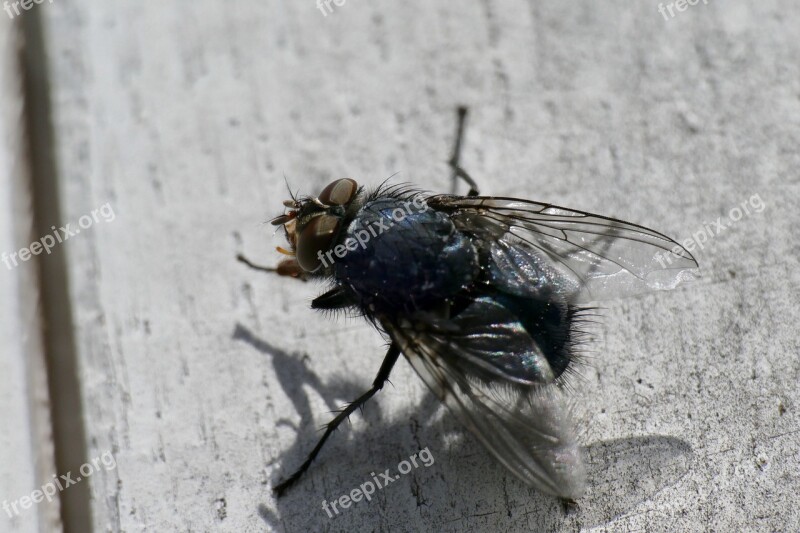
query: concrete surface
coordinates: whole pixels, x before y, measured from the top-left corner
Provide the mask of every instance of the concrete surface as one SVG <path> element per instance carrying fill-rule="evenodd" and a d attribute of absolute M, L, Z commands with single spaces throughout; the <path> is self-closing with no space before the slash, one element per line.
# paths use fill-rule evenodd
<path fill-rule="evenodd" d="M 65 242 L 89 458 L 113 451 L 117 466 L 91 475 L 92 521 L 97 531 L 800 531 L 798 305 L 798 240 L 800 108 L 800 8 L 789 0 L 702 2 L 665 18 L 654 1 L 346 2 L 324 16 L 313 2 L 145 2 L 74 0 L 33 6 L 46 27 L 62 223 L 72 222 L 109 202 L 116 214 Z M 588 495 L 572 511 L 512 479 L 438 404 L 404 360 L 399 363 L 387 388 L 331 440 L 306 478 L 282 500 L 275 500 L 269 487 L 302 461 L 332 410 L 365 391 L 377 371 L 384 349 L 380 336 L 358 320 L 332 319 L 307 308 L 322 287 L 254 273 L 233 260 L 239 251 L 262 263 L 277 263 L 282 237 L 262 222 L 281 212 L 286 177 L 294 190 L 313 194 L 334 178 L 349 176 L 371 186 L 392 175 L 433 191 L 449 190 L 447 166 L 457 103 L 471 108 L 463 162 L 487 194 L 526 197 L 639 222 L 681 240 L 694 238 L 703 279 L 674 291 L 604 302 L 604 319 L 572 397 L 591 471 Z M 321 507 L 424 448 L 436 459 L 332 518 Z M 0 525 L 6 531 L 32 531 L 27 522 Z"/>

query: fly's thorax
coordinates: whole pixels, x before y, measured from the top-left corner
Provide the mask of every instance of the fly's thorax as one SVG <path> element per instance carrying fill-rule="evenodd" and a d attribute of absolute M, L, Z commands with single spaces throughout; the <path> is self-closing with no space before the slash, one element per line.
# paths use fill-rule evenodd
<path fill-rule="evenodd" d="M 423 309 L 457 293 L 473 283 L 479 271 L 477 252 L 468 236 L 458 231 L 447 215 L 430 208 L 418 197 L 387 197 L 370 198 L 350 221 L 339 236 L 331 254 L 336 281 L 348 287 L 358 297 L 365 311 L 383 311 L 388 312 Z"/>

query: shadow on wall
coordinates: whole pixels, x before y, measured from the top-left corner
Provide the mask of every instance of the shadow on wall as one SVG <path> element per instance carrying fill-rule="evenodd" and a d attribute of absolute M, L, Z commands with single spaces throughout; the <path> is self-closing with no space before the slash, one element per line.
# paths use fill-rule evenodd
<path fill-rule="evenodd" d="M 685 441 L 667 436 L 643 436 L 596 442 L 585 448 L 589 489 L 578 505 L 567 510 L 559 499 L 545 495 L 523 484 L 507 473 L 457 421 L 446 415 L 442 423 L 430 424 L 443 407 L 432 393 L 428 393 L 420 406 L 409 406 L 409 413 L 392 423 L 384 420 L 377 400 L 368 403 L 363 415 L 375 435 L 386 437 L 371 440 L 368 448 L 363 439 L 346 437 L 345 425 L 334 435 L 304 478 L 283 497 L 257 506 L 257 514 L 272 530 L 301 530 L 314 523 L 314 529 L 329 529 L 340 516 L 327 517 L 318 502 L 346 493 L 364 481 L 373 465 L 393 466 L 398 462 L 398 435 L 408 436 L 413 427 L 413 440 L 432 444 L 436 467 L 413 470 L 403 482 L 410 488 L 418 503 L 409 513 L 422 523 L 413 527 L 446 523 L 457 529 L 475 523 L 476 516 L 467 511 L 483 508 L 487 502 L 506 501 L 506 507 L 482 518 L 481 527 L 500 526 L 549 530 L 566 527 L 592 527 L 608 523 L 624 515 L 665 488 L 675 484 L 688 472 L 693 456 L 691 448 Z M 365 390 L 368 384 L 342 381 L 324 384 L 306 368 L 303 360 L 260 339 L 241 324 L 237 324 L 232 337 L 269 356 L 284 393 L 290 398 L 301 420 L 298 426 L 286 421 L 298 434 L 294 442 L 283 454 L 280 471 L 273 481 L 274 485 L 302 462 L 319 437 L 305 386 L 312 387 L 332 412 Z M 395 505 L 398 499 L 392 494 L 402 483 L 376 493 L 371 502 L 362 502 L 344 511 L 349 517 L 341 526 L 358 519 L 375 526 L 375 516 L 386 516 L 375 508 Z M 483 477 L 479 491 L 459 491 L 458 496 L 466 499 L 455 508 L 452 504 L 453 491 L 447 480 L 476 477 L 470 470 L 493 473 Z M 336 485 L 341 489 L 332 491 L 315 470 L 337 468 L 337 456 L 342 457 L 344 472 L 337 472 Z M 441 433 L 443 425 L 448 433 L 460 433 L 464 436 L 454 444 L 444 444 Z M 348 466 L 361 461 L 365 466 L 358 471 L 348 471 Z M 403 443 L 403 454 L 417 451 Z M 425 520 L 425 515 L 439 515 L 438 519 Z"/>

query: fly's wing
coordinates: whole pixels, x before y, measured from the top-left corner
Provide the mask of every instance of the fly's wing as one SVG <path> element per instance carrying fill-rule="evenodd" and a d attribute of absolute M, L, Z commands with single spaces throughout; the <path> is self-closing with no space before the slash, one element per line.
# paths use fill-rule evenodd
<path fill-rule="evenodd" d="M 467 335 L 449 341 L 441 336 L 426 332 L 425 324 L 411 322 L 400 324 L 383 320 L 383 326 L 426 384 L 453 413 L 511 473 L 526 483 L 544 492 L 569 499 L 578 499 L 585 489 L 585 473 L 580 450 L 574 435 L 569 414 L 560 389 L 552 384 L 522 384 L 482 371 L 480 367 L 464 361 L 460 354 L 470 341 Z"/>
<path fill-rule="evenodd" d="M 540 259 L 527 267 L 530 271 L 555 270 L 555 279 L 573 294 L 573 304 L 632 295 L 653 290 L 672 289 L 680 283 L 693 279 L 692 270 L 698 266 L 692 255 L 680 244 L 660 233 L 642 226 L 607 217 L 527 200 L 498 197 L 466 197 L 442 195 L 429 198 L 426 203 L 434 209 L 448 213 L 460 231 L 474 235 L 484 242 L 497 244 L 491 252 L 496 262 L 519 266 L 519 252 L 513 258 L 506 255 L 519 249 Z M 523 278 L 526 271 L 517 273 Z"/>

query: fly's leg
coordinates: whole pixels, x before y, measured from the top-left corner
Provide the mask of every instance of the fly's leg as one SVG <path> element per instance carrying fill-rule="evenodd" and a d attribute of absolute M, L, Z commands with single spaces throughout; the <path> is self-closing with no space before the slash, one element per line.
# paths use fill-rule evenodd
<path fill-rule="evenodd" d="M 277 267 L 269 267 L 255 264 L 241 254 L 237 254 L 236 259 L 250 268 L 262 272 L 277 274 L 283 276 L 292 277 L 307 282 L 308 276 L 300 267 L 294 258 L 287 259 L 280 262 Z"/>
<path fill-rule="evenodd" d="M 263 266 L 255 264 L 241 254 L 237 254 L 236 260 L 244 264 L 252 269 L 259 271 L 271 273 L 277 273 L 277 268 Z"/>
<path fill-rule="evenodd" d="M 390 346 L 371 388 L 345 407 L 326 427 L 325 432 L 304 463 L 288 478 L 273 489 L 279 497 L 291 486 L 296 482 L 309 467 L 320 451 L 328 438 L 337 427 L 357 409 L 362 407 L 371 397 L 381 389 L 388 378 L 393 367 L 397 361 L 400 354 L 398 346 L 393 342 Z"/>
<path fill-rule="evenodd" d="M 455 194 L 458 177 L 462 179 L 468 184 L 470 188 L 466 196 L 475 196 L 479 195 L 478 187 L 476 183 L 459 165 L 461 148 L 466 122 L 467 108 L 463 106 L 459 106 L 457 110 L 458 120 L 455 140 L 455 144 L 451 158 L 448 162 L 452 169 L 452 192 Z"/>
<path fill-rule="evenodd" d="M 467 194 L 467 196 L 478 196 L 479 194 L 478 187 L 474 179 L 469 176 L 462 168 L 458 167 L 455 170 L 455 177 L 459 177 L 465 181 L 470 187 L 470 189 Z"/>

